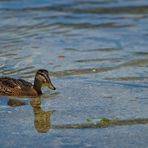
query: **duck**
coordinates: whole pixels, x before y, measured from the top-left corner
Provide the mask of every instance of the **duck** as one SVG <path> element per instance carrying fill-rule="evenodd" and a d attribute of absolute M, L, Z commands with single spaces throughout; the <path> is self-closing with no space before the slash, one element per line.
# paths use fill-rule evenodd
<path fill-rule="evenodd" d="M 52 83 L 50 79 L 48 71 L 45 69 L 40 69 L 36 72 L 34 80 L 34 84 L 31 83 L 22 79 L 16 79 L 8 77 L 1 77 L 0 80 L 0 96 L 16 96 L 21 97 L 19 96 L 26 97 L 36 97 L 42 95 L 42 89 L 41 91 L 42 86 L 47 86 L 49 89 L 53 90 L 57 89 L 55 87 Z"/>

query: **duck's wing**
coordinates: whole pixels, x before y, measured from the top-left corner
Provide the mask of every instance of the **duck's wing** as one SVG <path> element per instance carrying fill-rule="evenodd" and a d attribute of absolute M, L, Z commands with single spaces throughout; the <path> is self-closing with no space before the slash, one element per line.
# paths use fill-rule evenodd
<path fill-rule="evenodd" d="M 18 79 L 19 82 L 21 86 L 26 87 L 32 87 L 32 83 L 26 81 L 22 79 Z"/>
<path fill-rule="evenodd" d="M 18 91 L 23 89 L 24 88 L 32 87 L 32 84 L 26 81 L 21 79 L 16 79 L 10 78 L 4 77 L 6 78 L 0 78 L 0 94 L 3 95 L 10 95 L 14 93 L 14 90 L 18 90 Z"/>
<path fill-rule="evenodd" d="M 5 77 L 6 78 L 0 78 L 0 94 L 3 95 L 7 95 L 8 94 L 9 95 L 13 93 L 13 89 L 15 88 L 19 88 L 16 80 L 14 79 L 9 78 Z"/>

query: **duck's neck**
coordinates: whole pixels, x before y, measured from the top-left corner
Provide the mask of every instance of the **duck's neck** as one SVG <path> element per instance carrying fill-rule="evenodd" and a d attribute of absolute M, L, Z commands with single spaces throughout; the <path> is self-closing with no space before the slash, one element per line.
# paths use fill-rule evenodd
<path fill-rule="evenodd" d="M 34 82 L 34 86 L 33 86 L 36 91 L 37 91 L 38 95 L 42 94 L 41 87 L 42 87 L 42 83 L 38 80 L 35 78 Z"/>

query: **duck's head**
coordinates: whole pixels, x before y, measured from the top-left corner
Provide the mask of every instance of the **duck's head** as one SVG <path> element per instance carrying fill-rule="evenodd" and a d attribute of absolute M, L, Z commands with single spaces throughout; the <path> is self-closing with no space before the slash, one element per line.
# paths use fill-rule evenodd
<path fill-rule="evenodd" d="M 44 69 L 41 69 L 36 72 L 35 81 L 41 85 L 45 86 L 43 85 L 48 86 L 49 89 L 55 90 L 56 89 L 53 84 L 52 84 L 48 74 L 48 71 Z"/>

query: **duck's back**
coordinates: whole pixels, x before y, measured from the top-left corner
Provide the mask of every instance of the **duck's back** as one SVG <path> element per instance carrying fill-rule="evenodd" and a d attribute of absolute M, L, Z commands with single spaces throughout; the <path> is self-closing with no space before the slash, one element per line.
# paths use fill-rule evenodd
<path fill-rule="evenodd" d="M 21 79 L 16 79 L 5 77 L 4 78 L 0 78 L 0 95 L 11 96 L 34 96 L 36 95 L 36 91 L 33 89 L 33 85 L 31 83 Z"/>

